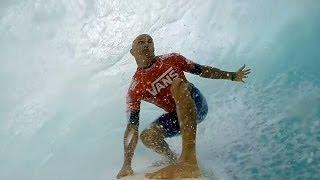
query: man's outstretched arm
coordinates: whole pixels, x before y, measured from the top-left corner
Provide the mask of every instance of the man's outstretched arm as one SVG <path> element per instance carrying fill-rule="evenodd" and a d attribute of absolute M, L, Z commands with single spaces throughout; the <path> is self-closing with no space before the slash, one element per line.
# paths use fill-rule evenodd
<path fill-rule="evenodd" d="M 131 111 L 130 114 L 130 118 L 127 126 L 125 131 L 124 138 L 124 162 L 122 167 L 117 176 L 118 179 L 129 175 L 133 175 L 133 171 L 131 166 L 132 160 L 136 146 L 138 141 L 138 137 L 139 117 L 139 111 Z"/>
<path fill-rule="evenodd" d="M 199 75 L 202 77 L 214 79 L 223 79 L 234 80 L 236 76 L 236 74 L 235 72 L 231 72 L 223 71 L 217 68 L 208 66 L 203 66 L 203 69 L 201 74 Z"/>
<path fill-rule="evenodd" d="M 244 82 L 243 79 L 243 78 L 247 78 L 247 76 L 250 72 L 250 69 L 248 69 L 244 70 L 245 66 L 245 65 L 240 68 L 237 72 L 232 72 L 224 71 L 214 67 L 209 66 L 205 66 L 201 65 L 195 63 L 193 69 L 189 71 L 189 72 L 200 76 L 205 78 L 218 79 L 226 79 L 234 81 L 239 81 Z"/>

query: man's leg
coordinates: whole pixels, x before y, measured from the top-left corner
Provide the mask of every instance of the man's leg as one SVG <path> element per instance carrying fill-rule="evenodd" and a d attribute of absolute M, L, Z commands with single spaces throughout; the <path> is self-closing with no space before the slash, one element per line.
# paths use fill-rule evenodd
<path fill-rule="evenodd" d="M 140 138 L 144 145 L 149 148 L 160 154 L 165 156 L 172 162 L 176 161 L 176 156 L 174 152 L 169 148 L 169 146 L 164 139 L 165 139 L 165 136 L 163 128 L 158 124 L 156 123 L 152 123 L 150 128 L 143 130 L 141 134 L 140 133 Z"/>
<path fill-rule="evenodd" d="M 181 130 L 182 140 L 182 152 L 180 157 L 177 163 L 168 166 L 156 172 L 145 174 L 149 178 L 168 179 L 177 178 L 181 178 L 200 177 L 200 171 L 197 163 L 195 146 L 197 122 L 196 121 L 197 116 L 195 104 L 192 98 L 188 87 L 188 83 L 179 78 L 178 78 L 173 81 L 171 88 L 172 94 L 176 103 L 177 107 L 177 112 Z"/>

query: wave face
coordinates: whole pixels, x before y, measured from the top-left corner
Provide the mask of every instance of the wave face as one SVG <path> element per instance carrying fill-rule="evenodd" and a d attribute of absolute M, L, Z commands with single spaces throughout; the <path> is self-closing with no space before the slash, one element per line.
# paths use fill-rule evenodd
<path fill-rule="evenodd" d="M 156 1 L 138 0 L 134 1 L 82 0 L 1 0 L 0 5 L 0 82 L 1 86 L 0 101 L 0 180 L 18 180 L 22 179 L 35 180 L 97 180 L 114 179 L 122 164 L 123 159 L 122 138 L 127 119 L 125 111 L 125 95 L 136 66 L 134 60 L 129 52 L 132 40 L 140 33 L 148 33 L 153 36 L 156 48 L 156 54 L 179 52 L 190 59 L 201 64 L 211 65 L 224 70 L 235 71 L 244 64 L 253 70 L 245 84 L 219 80 L 210 80 L 191 75 L 186 76 L 204 93 L 209 105 L 209 112 L 206 120 L 198 126 L 197 145 L 198 157 L 204 174 L 221 179 L 319 179 L 320 159 L 320 52 L 320 3 L 316 0 L 271 0 L 267 1 L 261 0 L 210 0 L 194 1 L 182 0 L 172 1 L 166 0 Z M 148 166 L 160 157 L 146 149 L 139 142 L 135 155 L 133 168 L 138 169 Z M 149 104 L 143 102 L 141 116 L 141 130 L 163 112 Z M 180 151 L 180 136 L 169 140 L 170 145 L 178 152 Z"/>

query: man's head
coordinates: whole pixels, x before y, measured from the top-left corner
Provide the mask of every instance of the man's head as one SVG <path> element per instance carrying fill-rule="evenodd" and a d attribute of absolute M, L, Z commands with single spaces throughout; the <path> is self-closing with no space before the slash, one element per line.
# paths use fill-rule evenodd
<path fill-rule="evenodd" d="M 155 55 L 154 54 L 154 45 L 153 40 L 151 36 L 147 34 L 142 34 L 138 36 L 137 36 L 133 42 L 132 44 L 132 48 L 130 51 L 131 54 L 135 57 L 138 67 L 148 67 L 152 62 Z"/>

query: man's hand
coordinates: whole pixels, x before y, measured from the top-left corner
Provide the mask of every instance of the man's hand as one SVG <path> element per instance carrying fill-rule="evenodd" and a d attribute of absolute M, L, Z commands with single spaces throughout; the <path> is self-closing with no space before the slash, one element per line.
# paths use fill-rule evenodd
<path fill-rule="evenodd" d="M 250 69 L 245 69 L 245 65 L 244 65 L 236 72 L 236 76 L 234 80 L 235 81 L 240 81 L 244 83 L 246 82 L 242 79 L 244 78 L 247 78 L 248 76 L 246 75 L 250 74 Z"/>
<path fill-rule="evenodd" d="M 117 176 L 117 179 L 119 179 L 126 176 L 130 176 L 134 174 L 134 173 L 131 167 L 129 166 L 123 166 L 121 170 L 119 172 Z"/>
<path fill-rule="evenodd" d="M 126 176 L 133 175 L 133 171 L 131 167 L 132 158 L 134 154 L 134 151 L 136 147 L 138 140 L 138 129 L 139 123 L 135 124 L 132 124 L 132 121 L 130 120 L 125 131 L 123 146 L 124 144 L 124 162 L 122 167 L 117 176 L 118 180 L 119 179 Z"/>

